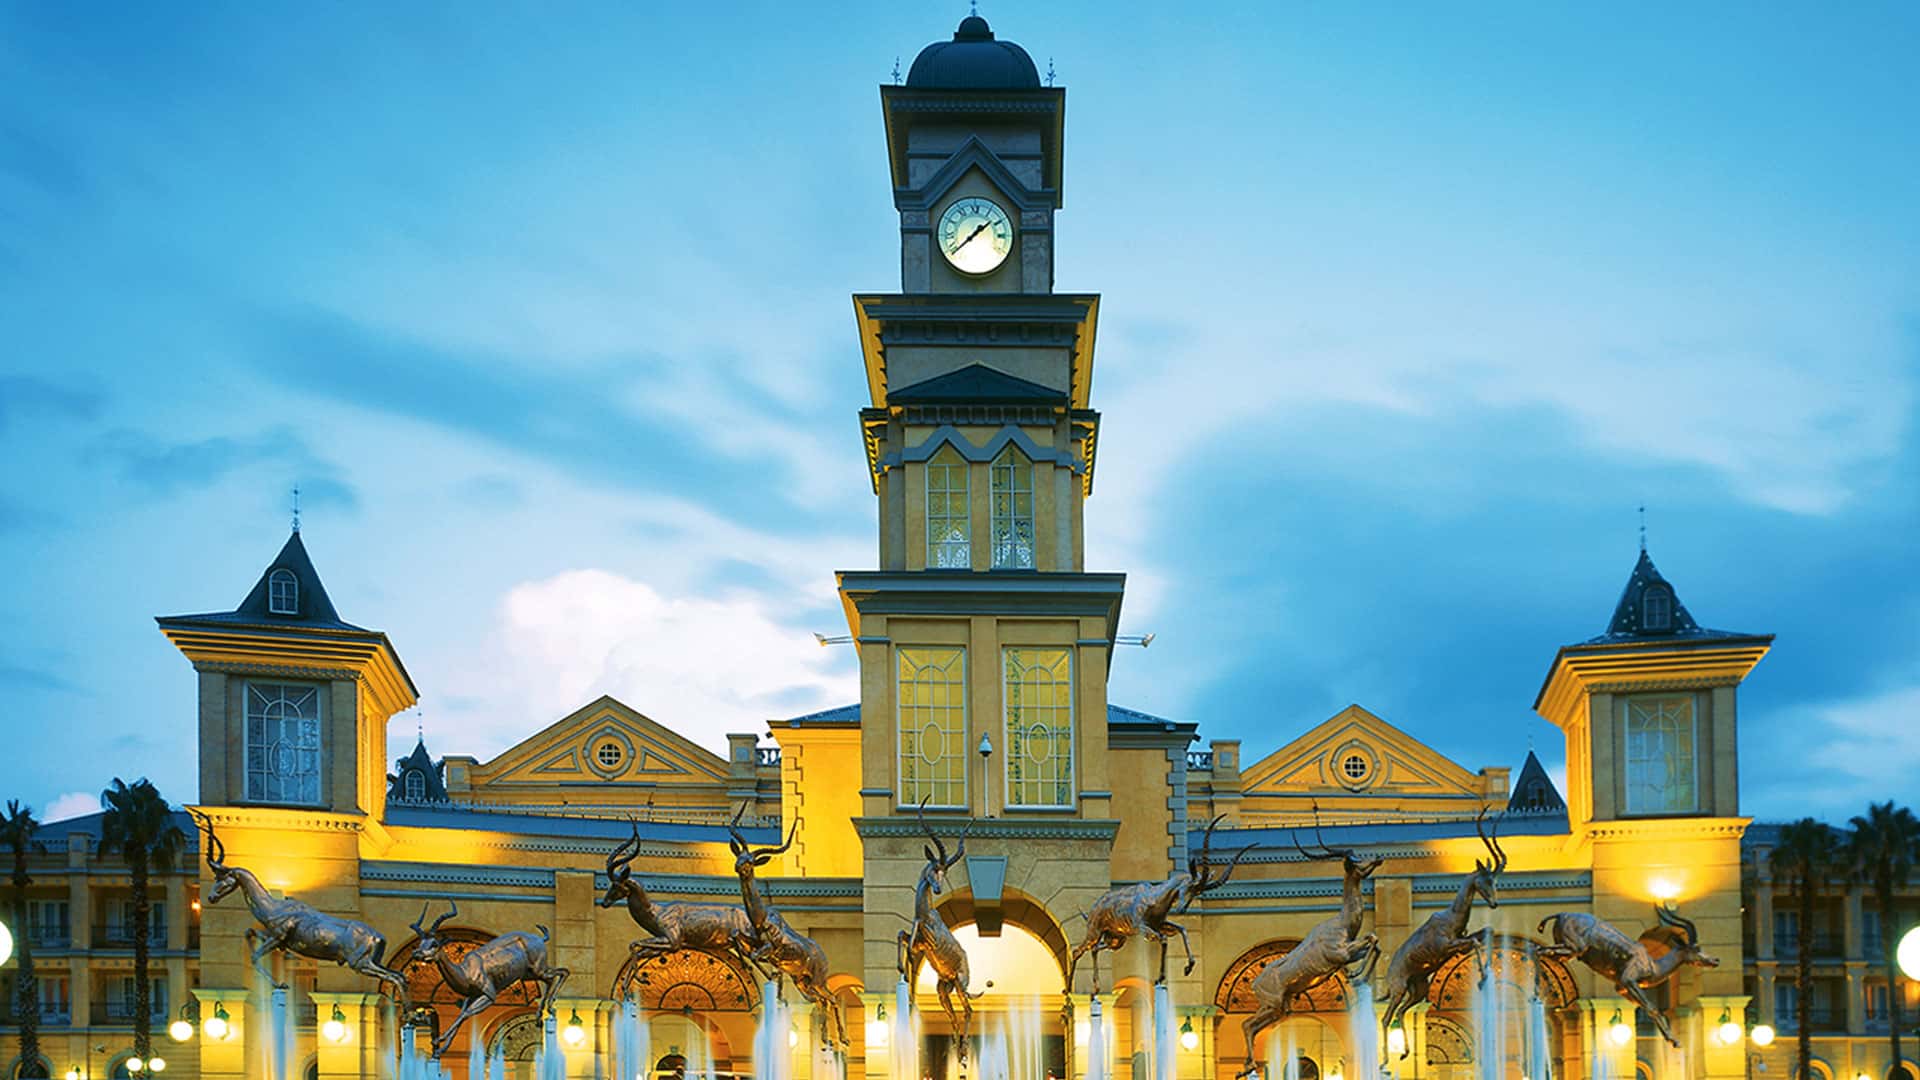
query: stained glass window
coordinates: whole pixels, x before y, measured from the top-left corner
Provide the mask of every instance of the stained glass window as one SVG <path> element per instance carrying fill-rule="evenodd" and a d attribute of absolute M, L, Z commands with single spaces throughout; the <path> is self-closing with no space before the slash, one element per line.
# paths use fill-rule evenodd
<path fill-rule="evenodd" d="M 1014 445 L 1008 445 L 994 461 L 991 469 L 992 487 L 991 547 L 993 568 L 1034 569 L 1034 500 L 1031 462 Z"/>
<path fill-rule="evenodd" d="M 914 805 L 927 795 L 932 806 L 963 808 L 967 805 L 966 768 L 965 651 L 956 647 L 899 648 L 897 686 L 900 786 L 901 805 Z"/>
<path fill-rule="evenodd" d="M 1004 649 L 1007 805 L 1013 806 L 1071 807 L 1073 800 L 1073 686 L 1070 648 L 1012 648 Z"/>
<path fill-rule="evenodd" d="M 245 735 L 246 796 L 249 801 L 313 805 L 320 803 L 320 773 L 321 723 L 318 687 L 251 683 L 246 685 Z"/>
<path fill-rule="evenodd" d="M 926 504 L 928 550 L 927 565 L 931 568 L 967 568 L 971 567 L 970 540 L 968 462 L 949 444 L 944 446 L 927 462 Z"/>
<path fill-rule="evenodd" d="M 1623 701 L 1626 738 L 1626 812 L 1633 814 L 1689 813 L 1698 810 L 1695 699 L 1693 695 L 1631 697 Z"/>

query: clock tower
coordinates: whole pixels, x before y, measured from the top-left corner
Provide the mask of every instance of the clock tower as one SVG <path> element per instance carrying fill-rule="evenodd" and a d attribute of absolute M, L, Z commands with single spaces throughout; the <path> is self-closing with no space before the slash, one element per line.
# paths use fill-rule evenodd
<path fill-rule="evenodd" d="M 901 913 L 891 898 L 909 896 L 923 860 L 920 815 L 950 837 L 970 827 L 966 875 L 955 880 L 947 917 L 997 935 L 1003 922 L 1022 922 L 1064 961 L 1078 915 L 1112 883 L 1115 836 L 1137 827 L 1152 865 L 1125 867 L 1130 875 L 1161 876 L 1186 835 L 1160 798 L 1133 824 L 1110 765 L 1107 682 L 1126 578 L 1120 573 L 1088 573 L 1084 564 L 1083 505 L 1093 491 L 1099 415 L 1090 405 L 1098 295 L 1054 292 L 1054 216 L 1061 206 L 1064 89 L 1043 85 L 1028 53 L 970 15 L 952 37 L 923 49 L 903 84 L 881 87 L 889 175 L 901 231 L 901 291 L 853 296 L 869 396 L 859 418 L 878 521 L 878 569 L 841 571 L 837 582 L 862 671 L 860 707 L 788 722 L 780 732 L 784 771 L 846 778 L 846 784 L 808 785 L 796 849 L 800 872 L 857 874 L 890 902 L 868 904 L 863 935 L 870 987 L 892 986 Z"/>

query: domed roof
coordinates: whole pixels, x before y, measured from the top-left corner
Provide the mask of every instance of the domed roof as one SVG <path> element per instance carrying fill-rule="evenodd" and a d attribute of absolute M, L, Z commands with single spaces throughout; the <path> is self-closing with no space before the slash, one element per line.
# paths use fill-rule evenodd
<path fill-rule="evenodd" d="M 1025 50 L 1015 43 L 996 40 L 986 20 L 975 14 L 961 20 L 951 42 L 935 42 L 925 47 L 913 61 L 905 85 L 914 88 L 981 90 L 997 89 L 1032 89 L 1041 86 L 1035 63 Z"/>

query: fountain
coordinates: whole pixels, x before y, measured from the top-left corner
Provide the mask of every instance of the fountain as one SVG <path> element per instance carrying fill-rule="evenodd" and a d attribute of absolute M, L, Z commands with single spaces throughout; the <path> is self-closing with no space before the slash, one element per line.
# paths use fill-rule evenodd
<path fill-rule="evenodd" d="M 1173 1009 L 1167 984 L 1162 982 L 1153 986 L 1152 1005 L 1152 1028 L 1154 1061 L 1153 1080 L 1175 1080 L 1177 1063 L 1177 1045 Z"/>
<path fill-rule="evenodd" d="M 1380 1075 L 1382 1066 L 1378 1017 L 1374 1004 L 1373 990 L 1370 979 L 1354 980 L 1352 999 L 1348 1012 L 1349 1028 L 1349 1047 L 1352 1054 L 1351 1069 L 1346 1075 L 1371 1080 Z"/>
<path fill-rule="evenodd" d="M 619 1080 L 646 1080 L 652 1068 L 650 1033 L 637 1000 L 630 995 L 623 1001 L 614 1033 L 615 1076 Z"/>
<path fill-rule="evenodd" d="M 753 1058 L 754 1080 L 791 1080 L 790 1034 L 793 1030 L 790 1011 L 779 998 L 777 985 L 769 980 L 762 986 L 762 1008 L 760 1022 L 756 1030 Z"/>

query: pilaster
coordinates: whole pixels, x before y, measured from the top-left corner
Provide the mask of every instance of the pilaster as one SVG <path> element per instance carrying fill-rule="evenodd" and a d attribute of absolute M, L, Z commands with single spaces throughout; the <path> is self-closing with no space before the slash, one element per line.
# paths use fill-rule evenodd
<path fill-rule="evenodd" d="M 1638 1037 L 1629 1037 L 1624 1044 L 1616 1044 L 1609 1035 L 1616 1018 L 1630 1029 L 1636 1027 L 1637 1007 L 1618 997 L 1581 998 L 1573 1005 L 1580 1033 L 1578 1060 L 1572 1063 L 1574 1070 L 1570 1075 L 1587 1075 L 1593 1080 L 1635 1080 Z"/>
<path fill-rule="evenodd" d="M 193 991 L 201 1003 L 200 1060 L 200 1076 L 205 1080 L 241 1080 L 247 1073 L 247 1012 L 251 992 L 243 988 L 224 988 L 201 986 Z M 206 1035 L 206 1022 L 224 1008 L 228 1029 L 226 1038 L 216 1039 Z"/>

